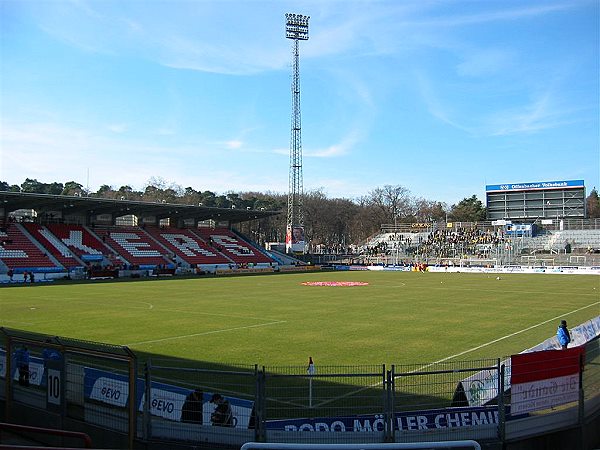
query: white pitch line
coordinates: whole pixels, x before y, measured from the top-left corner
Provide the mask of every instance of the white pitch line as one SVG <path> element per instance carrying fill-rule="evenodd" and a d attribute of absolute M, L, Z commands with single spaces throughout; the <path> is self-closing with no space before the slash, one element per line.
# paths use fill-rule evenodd
<path fill-rule="evenodd" d="M 149 309 L 153 309 L 154 307 L 154 305 L 150 303 L 141 301 L 137 301 L 136 303 L 141 303 L 149 306 L 148 310 Z"/>
<path fill-rule="evenodd" d="M 464 351 L 433 362 L 411 371 L 409 373 L 417 372 L 435 365 L 482 348 L 517 335 L 564 317 L 596 305 L 600 305 L 600 302 L 594 302 L 594 303 L 560 315 L 537 324 L 521 330 L 496 339 Z M 330 399 L 322 402 L 315 406 L 319 407 L 338 400 L 380 385 L 383 383 L 379 382 L 368 386 L 364 387 L 335 398 Z"/>
<path fill-rule="evenodd" d="M 506 339 L 528 331 L 556 320 L 596 305 L 600 305 L 600 302 L 594 302 L 594 303 L 566 313 L 560 315 L 524 329 L 507 335 L 496 339 L 484 344 L 472 348 L 451 356 L 447 357 L 435 362 L 423 367 L 426 368 L 439 363 L 444 362 L 448 360 L 482 348 Z"/>
<path fill-rule="evenodd" d="M 269 318 L 263 317 L 246 316 L 233 314 L 214 313 L 210 313 L 202 311 L 183 310 L 179 309 L 164 308 L 160 308 L 160 312 L 173 312 L 187 314 L 193 314 L 209 316 L 214 316 L 228 318 L 234 318 L 254 320 L 264 320 Z"/>
<path fill-rule="evenodd" d="M 135 342 L 121 345 L 127 346 L 140 345 L 148 344 L 188 338 L 226 332 L 260 327 L 280 324 L 282 323 L 286 323 L 286 321 L 274 321 L 276 322 L 271 322 L 260 324 L 246 326 L 223 329 L 205 332 L 179 336 L 175 336 L 171 337 L 145 341 Z"/>

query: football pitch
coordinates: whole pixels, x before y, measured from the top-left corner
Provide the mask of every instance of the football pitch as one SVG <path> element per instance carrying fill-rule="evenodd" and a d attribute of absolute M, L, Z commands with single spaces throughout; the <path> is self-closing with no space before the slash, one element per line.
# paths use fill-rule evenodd
<path fill-rule="evenodd" d="M 389 272 L 327 272 L 248 276 L 181 278 L 151 280 L 45 284 L 0 288 L 0 326 L 97 342 L 124 345 L 141 354 L 156 358 L 171 357 L 221 364 L 254 364 L 269 366 L 303 366 L 311 355 L 317 365 L 407 364 L 503 357 L 536 345 L 554 334 L 560 319 L 567 319 L 570 328 L 600 314 L 600 277 L 591 275 L 501 275 L 499 280 L 491 274 Z M 364 286 L 307 286 L 302 283 L 316 281 L 365 282 Z"/>

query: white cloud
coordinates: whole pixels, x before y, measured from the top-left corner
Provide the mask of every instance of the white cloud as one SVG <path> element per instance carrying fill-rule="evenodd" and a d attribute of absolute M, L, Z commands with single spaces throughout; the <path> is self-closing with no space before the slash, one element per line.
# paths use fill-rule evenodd
<path fill-rule="evenodd" d="M 468 100 L 459 104 L 444 102 L 435 89 L 431 80 L 421 71 L 416 74 L 417 86 L 422 99 L 429 113 L 440 121 L 474 136 L 502 136 L 538 132 L 542 130 L 560 127 L 568 124 L 577 123 L 580 119 L 576 113 L 581 112 L 571 107 L 560 99 L 560 91 L 561 81 L 560 76 L 545 82 L 543 91 L 530 93 L 531 98 L 529 102 L 516 105 L 504 104 L 500 106 L 489 105 L 482 109 L 478 103 Z M 525 90 L 528 86 L 523 86 L 518 89 Z"/>
<path fill-rule="evenodd" d="M 305 152 L 305 156 L 312 157 L 327 158 L 340 156 L 346 154 L 347 150 L 343 144 L 335 144 L 328 147 L 321 149 L 317 149 L 307 152 Z"/>
<path fill-rule="evenodd" d="M 102 184 L 117 186 L 128 185 L 140 190 L 151 177 L 159 177 L 177 184 L 220 192 L 254 190 L 258 191 L 275 190 L 285 192 L 287 188 L 286 164 L 280 175 L 271 171 L 260 170 L 240 158 L 233 159 L 226 152 L 222 152 L 223 143 L 209 147 L 200 143 L 181 145 L 142 141 L 124 140 L 122 136 L 102 135 L 87 130 L 47 123 L 17 124 L 3 123 L 0 138 L 0 179 L 11 184 L 21 184 L 26 177 L 35 178 L 44 182 L 74 180 L 86 185 L 88 170 L 90 179 L 90 189 L 95 190 Z M 241 141 L 229 141 L 231 147 L 242 145 Z"/>
<path fill-rule="evenodd" d="M 555 4 L 517 8 L 512 9 L 505 7 L 499 10 L 473 14 L 468 14 L 435 18 L 429 20 L 417 21 L 412 25 L 441 27 L 442 26 L 455 27 L 502 21 L 511 21 L 516 20 L 563 11 L 563 10 L 572 8 L 577 5 L 572 3 Z"/>
<path fill-rule="evenodd" d="M 417 87 L 420 94 L 428 111 L 432 116 L 445 123 L 453 127 L 471 134 L 473 130 L 466 126 L 465 126 L 452 117 L 453 115 L 449 107 L 444 104 L 435 91 L 429 78 L 422 72 L 416 72 L 415 74 Z"/>
<path fill-rule="evenodd" d="M 569 119 L 574 111 L 569 111 L 557 104 L 553 94 L 549 92 L 536 98 L 529 104 L 506 110 L 500 111 L 486 118 L 486 126 L 490 135 L 501 136 L 523 133 L 533 133 L 546 129 L 559 127 L 571 123 L 575 123 L 576 119 Z"/>
<path fill-rule="evenodd" d="M 239 140 L 237 140 L 233 139 L 235 140 L 226 141 L 224 144 L 227 149 L 236 150 L 241 149 L 243 146 L 243 142 Z"/>
<path fill-rule="evenodd" d="M 349 153 L 359 140 L 360 132 L 357 128 L 349 133 L 348 135 L 344 136 L 340 142 L 328 146 L 324 148 L 307 148 L 305 145 L 302 150 L 303 157 L 322 158 L 331 158 L 344 156 Z M 278 148 L 273 150 L 273 153 L 281 155 L 289 155 L 289 149 Z"/>

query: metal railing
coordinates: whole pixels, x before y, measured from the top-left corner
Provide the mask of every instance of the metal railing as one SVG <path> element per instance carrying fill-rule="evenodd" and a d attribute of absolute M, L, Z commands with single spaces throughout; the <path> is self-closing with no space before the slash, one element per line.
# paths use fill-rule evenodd
<path fill-rule="evenodd" d="M 413 223 L 381 224 L 380 233 L 407 233 L 422 231 L 433 231 L 439 229 L 446 229 L 453 230 L 461 228 L 466 229 L 472 229 L 487 230 L 495 228 L 491 221 L 467 222 L 452 221 L 444 222 L 426 221 L 428 222 Z M 552 222 L 547 224 L 542 222 L 542 218 L 533 218 L 520 220 L 516 222 L 530 223 L 534 223 L 544 229 L 553 230 L 600 230 L 600 218 L 577 219 L 573 218 L 549 218 Z M 371 238 L 375 237 L 379 233 L 375 233 Z"/>
<path fill-rule="evenodd" d="M 136 428 L 136 404 L 128 399 L 136 397 L 136 383 L 137 363 L 136 356 L 126 347 L 77 340 L 5 328 L 0 328 L 0 354 L 4 370 L 0 370 L 5 375 L 0 377 L 0 400 L 4 401 L 4 420 L 32 420 L 39 415 L 44 418 L 42 423 L 62 428 L 67 423 L 76 422 L 92 424 L 106 430 L 112 430 L 119 446 L 133 448 Z M 109 379 L 98 374 L 112 374 Z M 33 413 L 28 413 L 28 408 L 33 408 Z"/>
<path fill-rule="evenodd" d="M 571 389 L 570 396 L 557 407 L 536 409 L 533 416 L 509 394 L 511 379 L 511 358 L 391 365 L 318 366 L 315 370 L 302 366 L 225 365 L 171 358 L 147 359 L 141 371 L 137 371 L 137 357 L 124 348 L 58 338 L 1 329 L 0 342 L 9 355 L 23 344 L 27 344 L 31 357 L 29 385 L 19 384 L 19 371 L 15 357 L 6 358 L 5 372 L 0 372 L 6 420 L 13 421 L 25 418 L 17 412 L 23 408 L 31 418 L 36 410 L 47 420 L 53 417 L 57 428 L 79 423 L 78 430 L 85 424 L 111 432 L 102 435 L 120 435 L 131 449 L 135 440 L 143 442 L 212 443 L 239 447 L 246 442 L 331 443 L 349 444 L 360 443 L 443 441 L 481 439 L 505 442 L 551 431 L 557 427 L 582 427 L 586 418 L 600 412 L 600 342 L 597 338 L 585 344 L 585 351 L 570 372 L 579 376 L 576 388 L 572 376 L 567 384 L 557 384 L 557 389 Z M 60 352 L 61 360 L 43 360 L 43 350 L 50 347 Z M 560 358 L 567 354 L 557 350 L 544 358 Z M 57 394 L 53 382 L 56 378 L 62 384 Z"/>
<path fill-rule="evenodd" d="M 40 427 L 27 426 L 7 423 L 0 423 L 0 437 L 3 430 L 20 433 L 50 436 L 57 436 L 63 438 L 72 438 L 77 440 L 81 440 L 85 448 L 92 448 L 93 444 L 90 436 L 82 432 L 77 432 L 60 430 Z M 2 442 L 1 438 L 0 442 Z"/>

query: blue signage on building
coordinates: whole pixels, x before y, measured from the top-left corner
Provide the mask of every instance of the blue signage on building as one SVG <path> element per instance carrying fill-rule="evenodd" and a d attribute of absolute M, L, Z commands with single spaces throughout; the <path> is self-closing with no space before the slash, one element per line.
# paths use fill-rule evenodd
<path fill-rule="evenodd" d="M 486 185 L 486 192 L 503 191 L 537 190 L 573 188 L 584 188 L 584 180 L 566 180 L 564 181 L 529 182 L 527 183 L 511 183 L 495 185 Z"/>

